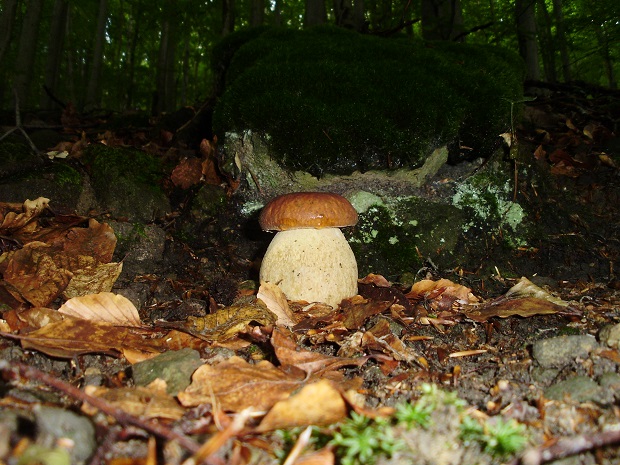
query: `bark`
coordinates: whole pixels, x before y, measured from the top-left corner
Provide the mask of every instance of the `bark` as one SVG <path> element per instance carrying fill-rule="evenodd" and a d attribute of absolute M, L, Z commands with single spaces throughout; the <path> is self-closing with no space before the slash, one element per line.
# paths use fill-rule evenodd
<path fill-rule="evenodd" d="M 13 27 L 15 20 L 15 15 L 18 2 L 17 0 L 5 0 L 3 3 L 2 13 L 0 17 L 0 63 L 5 63 L 4 58 L 11 42 Z M 8 70 L 4 65 L 0 71 L 0 105 L 5 102 L 5 100 L 9 94 L 9 90 L 6 85 L 8 79 L 5 76 Z"/>
<path fill-rule="evenodd" d="M 101 104 L 101 94 L 102 82 L 101 84 L 104 51 L 107 15 L 107 0 L 99 0 L 99 8 L 96 31 L 93 46 L 92 61 L 86 96 L 86 105 L 89 107 L 99 107 Z"/>
<path fill-rule="evenodd" d="M 37 39 L 41 15 L 43 4 L 43 0 L 30 0 L 27 6 L 27 10 L 24 18 L 15 65 L 15 71 L 14 86 L 21 106 L 28 105 L 29 101 L 28 98 L 31 91 L 31 83 L 33 70 L 37 48 Z"/>
<path fill-rule="evenodd" d="M 458 37 L 463 37 L 464 27 L 460 0 L 422 0 L 422 28 L 423 38 L 427 40 L 453 40 Z"/>
<path fill-rule="evenodd" d="M 222 36 L 225 36 L 230 33 L 234 31 L 235 17 L 235 5 L 234 0 L 223 0 L 222 23 Z"/>
<path fill-rule="evenodd" d="M 265 11 L 265 0 L 251 0 L 250 5 L 250 26 L 254 27 L 262 25 L 264 23 Z"/>
<path fill-rule="evenodd" d="M 53 8 L 48 46 L 48 51 L 46 59 L 45 78 L 45 86 L 57 95 L 57 85 L 60 74 L 61 61 L 66 30 L 69 9 L 67 0 L 56 0 Z M 41 100 L 40 104 L 41 108 L 50 110 L 54 108 L 54 103 L 51 97 L 46 93 L 41 94 Z"/>
<path fill-rule="evenodd" d="M 608 33 L 604 24 L 601 30 L 597 29 L 597 39 L 605 70 L 605 74 L 608 82 L 608 86 L 613 89 L 617 89 L 617 84 L 614 71 L 614 66 Z"/>
<path fill-rule="evenodd" d="M 550 15 L 546 7 L 545 0 L 538 0 L 536 9 L 539 17 L 537 29 L 544 72 L 546 81 L 553 83 L 557 82 L 557 78 L 555 60 L 555 47 L 552 30 L 553 23 Z"/>
<path fill-rule="evenodd" d="M 154 98 L 152 110 L 154 114 L 159 114 L 174 109 L 176 97 L 175 68 L 175 61 L 177 41 L 178 17 L 178 11 L 175 4 L 175 0 L 166 0 L 164 4 L 161 32 L 161 36 L 157 69 L 157 86 Z"/>
<path fill-rule="evenodd" d="M 126 72 L 128 77 L 126 95 L 125 108 L 132 108 L 135 88 L 135 84 L 134 80 L 135 76 L 136 60 L 136 51 L 140 36 L 142 20 L 142 15 L 143 11 L 142 6 L 142 2 L 137 2 L 136 9 L 133 15 L 134 20 L 131 35 L 129 39 L 130 43 L 128 57 L 126 67 Z"/>
<path fill-rule="evenodd" d="M 370 21 L 370 28 L 374 31 L 380 31 L 389 29 L 392 25 L 391 21 L 392 19 L 392 2 L 370 2 L 368 6 Z"/>
<path fill-rule="evenodd" d="M 281 18 L 282 8 L 282 0 L 276 0 L 274 9 L 273 14 L 273 24 L 276 26 L 280 26 L 282 22 L 282 16 Z"/>
<path fill-rule="evenodd" d="M 342 27 L 353 28 L 354 26 L 353 12 L 353 8 L 351 0 L 333 0 L 333 9 L 335 20 L 335 24 Z"/>
<path fill-rule="evenodd" d="M 327 17 L 325 4 L 325 0 L 306 0 L 305 4 L 304 27 L 310 27 L 327 23 Z"/>
<path fill-rule="evenodd" d="M 568 51 L 567 39 L 562 8 L 562 0 L 553 0 L 553 11 L 556 23 L 556 44 L 559 49 L 561 58 L 563 78 L 565 82 L 569 82 L 571 79 L 571 70 L 570 59 Z"/>
<path fill-rule="evenodd" d="M 0 63 L 3 63 L 4 56 L 9 48 L 13 26 L 15 21 L 15 15 L 18 2 L 17 0 L 4 0 L 3 4 L 2 13 L 0 17 Z"/>
<path fill-rule="evenodd" d="M 517 24 L 517 35 L 519 46 L 519 51 L 526 64 L 526 75 L 528 79 L 535 80 L 540 80 L 540 72 L 538 58 L 538 53 L 537 34 L 535 16 L 535 0 L 516 0 L 515 5 L 515 13 Z"/>

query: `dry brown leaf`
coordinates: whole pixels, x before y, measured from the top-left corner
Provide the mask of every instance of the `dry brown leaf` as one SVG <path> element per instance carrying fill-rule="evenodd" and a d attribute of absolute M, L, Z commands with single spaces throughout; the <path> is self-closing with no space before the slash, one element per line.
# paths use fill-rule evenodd
<path fill-rule="evenodd" d="M 209 340 L 218 341 L 223 341 L 229 339 L 246 330 L 247 326 L 253 323 L 263 326 L 274 325 L 276 321 L 276 317 L 265 305 L 262 301 L 257 300 L 253 303 L 229 306 L 218 310 L 214 313 L 201 317 L 189 317 L 186 323 L 179 329 L 198 333 Z"/>
<path fill-rule="evenodd" d="M 363 284 L 373 284 L 380 287 L 391 287 L 391 283 L 387 279 L 381 275 L 371 273 L 366 276 L 358 281 Z"/>
<path fill-rule="evenodd" d="M 304 371 L 310 378 L 329 376 L 328 373 L 333 372 L 342 367 L 351 365 L 360 366 L 364 364 L 369 359 L 366 357 L 346 358 L 327 355 L 301 349 L 295 342 L 292 333 L 288 330 L 278 327 L 274 329 L 272 337 L 272 346 L 277 357 L 282 366 L 293 366 Z"/>
<path fill-rule="evenodd" d="M 57 267 L 51 256 L 45 252 L 50 249 L 46 244 L 39 242 L 32 242 L 25 245 L 22 249 L 9 253 L 3 265 L 4 280 L 15 288 L 21 296 L 34 306 L 46 307 L 64 291 L 73 275 L 69 270 Z M 11 288 L 6 289 L 11 293 Z"/>
<path fill-rule="evenodd" d="M 341 310 L 343 314 L 343 323 L 346 328 L 350 330 L 356 330 L 362 327 L 367 319 L 375 315 L 380 314 L 388 310 L 392 304 L 392 301 L 387 302 L 383 301 L 351 299 L 344 299 L 341 304 Z"/>
<path fill-rule="evenodd" d="M 90 395 L 103 399 L 109 403 L 121 409 L 128 414 L 150 419 L 154 418 L 174 420 L 178 420 L 184 415 L 185 411 L 176 401 L 173 396 L 166 393 L 166 383 L 161 380 L 156 380 L 145 387 L 127 387 L 111 389 L 105 387 L 85 386 L 85 392 Z M 81 409 L 91 415 L 95 414 L 97 410 L 85 403 Z"/>
<path fill-rule="evenodd" d="M 317 451 L 306 453 L 302 455 L 294 461 L 292 465 L 335 465 L 335 456 L 333 451 L 329 447 L 325 447 Z"/>
<path fill-rule="evenodd" d="M 76 318 L 99 322 L 103 322 L 120 326 L 133 326 L 138 327 L 142 326 L 138 312 L 133 303 L 123 296 L 108 292 L 97 293 L 78 297 L 74 297 L 61 306 L 58 311 L 62 314 Z"/>
<path fill-rule="evenodd" d="M 63 321 L 53 322 L 33 332 L 18 335 L 0 332 L 1 336 L 20 340 L 23 348 L 34 349 L 54 357 L 68 358 L 87 353 L 99 353 L 113 355 L 117 355 L 126 351 L 134 356 L 136 360 L 147 358 L 149 354 L 157 354 L 165 351 L 179 348 L 179 343 L 182 339 L 167 336 L 173 332 L 162 332 L 148 328 L 143 328 L 116 326 L 106 323 L 79 319 L 65 315 Z M 185 347 L 193 347 L 190 339 Z M 142 353 L 142 358 L 136 355 Z"/>
<path fill-rule="evenodd" d="M 522 277 L 517 284 L 510 288 L 503 296 L 507 298 L 524 297 L 532 297 L 546 300 L 560 306 L 568 307 L 569 303 L 552 295 L 548 292 L 531 282 L 528 278 Z"/>
<path fill-rule="evenodd" d="M 96 263 L 95 265 L 86 267 L 75 271 L 73 276 L 63 293 L 63 297 L 66 299 L 92 294 L 111 291 L 122 270 L 123 264 L 114 262 L 112 263 Z"/>
<path fill-rule="evenodd" d="M 460 309 L 461 313 L 474 321 L 483 322 L 494 316 L 505 318 L 516 315 L 523 317 L 528 317 L 536 315 L 551 314 L 565 311 L 567 308 L 545 300 L 532 297 L 509 299 L 503 296 L 493 300 L 476 306 L 465 306 Z"/>
<path fill-rule="evenodd" d="M 279 401 L 288 397 L 291 392 L 299 388 L 304 382 L 303 373 L 289 374 L 277 368 L 268 361 L 262 361 L 253 366 L 237 356 L 233 356 L 227 360 L 214 365 L 203 365 L 196 370 L 192 377 L 192 384 L 177 396 L 182 405 L 189 407 L 207 403 L 212 405 L 216 409 L 221 409 L 225 411 L 239 412 L 249 407 L 253 407 L 259 411 L 266 411 Z"/>
<path fill-rule="evenodd" d="M 261 282 L 257 295 L 257 298 L 261 300 L 271 312 L 277 316 L 276 325 L 291 327 L 295 325 L 296 323 L 294 315 L 289 306 L 285 295 L 277 285 L 269 282 Z"/>
<path fill-rule="evenodd" d="M 260 433 L 276 430 L 310 425 L 327 426 L 342 420 L 347 417 L 347 404 L 338 389 L 329 380 L 320 380 L 314 383 L 304 386 L 297 394 L 276 403 L 267 414 L 255 430 Z"/>
<path fill-rule="evenodd" d="M 88 256 L 93 258 L 100 263 L 109 263 L 112 259 L 113 254 L 116 246 L 117 240 L 113 230 L 107 223 L 100 223 L 93 219 L 89 219 L 88 228 L 78 227 L 73 227 L 54 237 L 46 240 L 47 243 L 54 246 L 54 250 L 62 251 L 71 256 Z"/>
<path fill-rule="evenodd" d="M 42 197 L 32 200 L 26 200 L 23 205 L 11 203 L 0 203 L 0 235 L 8 236 L 19 230 L 28 229 L 29 232 L 38 226 L 32 221 L 39 216 L 49 203 L 49 199 Z"/>
<path fill-rule="evenodd" d="M 180 161 L 171 174 L 171 179 L 174 185 L 179 187 L 182 189 L 187 189 L 192 186 L 198 184 L 202 179 L 202 160 L 198 158 L 185 158 Z"/>

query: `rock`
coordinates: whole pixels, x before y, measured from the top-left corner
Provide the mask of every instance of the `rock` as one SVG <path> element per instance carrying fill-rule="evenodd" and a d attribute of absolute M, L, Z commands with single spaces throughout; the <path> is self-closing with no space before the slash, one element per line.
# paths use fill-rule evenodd
<path fill-rule="evenodd" d="M 121 276 L 132 276 L 136 274 L 143 274 L 152 273 L 156 271 L 163 260 L 163 256 L 165 248 L 166 234 L 164 230 L 157 226 L 146 224 L 111 221 L 108 223 L 112 228 L 117 238 L 117 245 L 114 257 L 115 261 L 123 261 L 123 271 Z"/>
<path fill-rule="evenodd" d="M 601 329 L 599 333 L 599 339 L 601 343 L 616 349 L 620 348 L 620 324 L 613 325 L 607 326 Z"/>
<path fill-rule="evenodd" d="M 561 367 L 568 365 L 578 358 L 587 358 L 592 351 L 598 347 L 595 337 L 587 335 L 578 335 L 576 336 L 562 336 L 540 340 L 534 343 L 532 350 L 532 355 L 535 361 L 544 368 Z"/>
<path fill-rule="evenodd" d="M 91 421 L 86 417 L 77 414 L 69 410 L 53 407 L 37 406 L 35 409 L 36 423 L 38 434 L 37 440 L 46 443 L 54 444 L 58 438 L 67 438 L 72 441 L 73 446 L 69 451 L 72 458 L 72 463 L 82 463 L 91 456 L 96 445 L 95 430 Z"/>
<path fill-rule="evenodd" d="M 613 392 L 602 388 L 593 380 L 586 376 L 574 376 L 563 381 L 561 381 L 551 386 L 544 391 L 544 397 L 552 400 L 563 401 L 570 400 L 581 403 L 586 402 L 595 402 L 601 404 L 608 404 L 613 402 Z"/>
<path fill-rule="evenodd" d="M 143 386 L 147 385 L 158 378 L 163 379 L 167 384 L 167 392 L 172 395 L 175 395 L 186 388 L 190 383 L 192 374 L 202 363 L 198 352 L 188 348 L 175 351 L 169 351 L 161 354 L 153 358 L 140 362 L 133 365 L 133 377 L 136 385 Z"/>

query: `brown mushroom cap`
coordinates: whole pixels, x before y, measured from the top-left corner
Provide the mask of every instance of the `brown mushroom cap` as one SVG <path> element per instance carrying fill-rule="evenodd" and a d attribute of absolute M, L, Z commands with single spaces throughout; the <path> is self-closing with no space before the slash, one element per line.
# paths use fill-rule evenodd
<path fill-rule="evenodd" d="M 283 231 L 292 229 L 342 227 L 355 225 L 358 220 L 357 212 L 346 198 L 334 193 L 312 192 L 298 192 L 278 196 L 272 200 L 263 208 L 259 220 L 261 228 L 267 231 L 272 230 Z"/>

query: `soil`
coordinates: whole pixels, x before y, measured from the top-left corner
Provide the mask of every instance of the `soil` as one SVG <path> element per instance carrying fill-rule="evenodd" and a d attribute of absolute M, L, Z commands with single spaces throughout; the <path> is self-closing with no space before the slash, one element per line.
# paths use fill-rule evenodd
<path fill-rule="evenodd" d="M 541 222 L 566 221 L 556 234 L 542 237 L 536 247 L 493 255 L 499 249 L 489 245 L 481 260 L 449 271 L 429 268 L 420 274 L 429 279 L 445 278 L 465 286 L 483 302 L 499 298 L 520 280 L 513 276 L 527 275 L 533 283 L 569 305 L 551 314 L 492 317 L 476 321 L 460 311 L 458 302 L 448 308 L 440 306 L 441 292 L 411 299 L 403 321 L 389 310 L 371 316 L 353 331 L 328 330 L 329 321 L 318 319 L 320 331 L 298 330 L 295 339 L 298 349 L 342 357 L 345 338 L 372 331 L 384 320 L 388 320 L 392 335 L 405 343 L 401 353 L 396 342 L 389 342 L 390 350 L 358 345 L 351 354 L 370 356 L 364 364 L 342 368 L 346 382 L 358 380 L 357 393 L 363 400 L 348 407 L 369 414 L 421 398 L 423 383 L 435 383 L 466 402 L 469 416 L 487 421 L 493 418 L 514 419 L 528 430 L 526 447 L 517 454 L 495 457 L 481 446 L 460 441 L 453 425 L 455 411 L 436 408 L 431 429 L 394 430 L 411 445 L 434 441 L 442 451 L 397 453 L 390 459 L 378 454 L 372 459 L 380 463 L 472 464 L 477 463 L 620 463 L 620 419 L 620 340 L 615 325 L 620 322 L 620 282 L 616 271 L 620 249 L 620 142 L 620 93 L 583 85 L 557 86 L 529 83 L 528 92 L 538 98 L 528 103 L 519 136 L 521 154 L 534 154 L 539 167 L 548 173 L 549 184 L 531 203 L 540 205 Z M 232 425 L 240 412 L 219 412 L 209 403 L 186 409 L 181 420 L 158 420 L 165 428 L 159 431 L 144 414 L 114 414 L 78 413 L 83 400 L 70 386 L 83 392 L 86 385 L 122 388 L 136 383 L 131 365 L 124 358 L 97 353 L 76 356 L 69 360 L 22 348 L 12 337 L 0 338 L 0 366 L 5 376 L 0 385 L 0 463 L 50 463 L 45 455 L 24 462 L 24 450 L 35 445 L 49 451 L 63 446 L 59 438 L 72 438 L 72 463 L 141 463 L 182 463 L 188 452 L 197 452 L 181 440 L 173 441 L 176 431 L 211 448 L 206 463 L 277 463 L 276 454 L 286 448 L 286 441 L 271 433 L 255 432 L 261 417 L 245 419 L 245 428 Z M 210 228 L 211 238 L 202 248 L 192 248 L 177 239 L 166 243 L 164 261 L 153 270 L 134 269 L 120 280 L 115 290 L 145 303 L 140 309 L 142 321 L 185 321 L 190 316 L 199 317 L 252 296 L 257 286 L 246 278 L 256 275 L 256 257 L 266 241 L 260 232 L 243 230 L 236 218 L 224 215 Z M 202 361 L 225 360 L 236 354 L 255 365 L 260 360 L 278 361 L 273 341 L 272 328 L 253 325 L 241 338 L 251 344 L 202 347 L 199 351 Z M 508 261 L 517 275 L 483 274 L 494 264 Z M 411 287 L 393 283 L 388 294 L 396 303 Z M 375 287 L 364 296 L 376 306 L 378 301 Z M 90 429 L 81 422 L 96 426 L 90 435 L 78 436 L 76 432 Z M 443 454 L 450 440 L 457 443 L 451 454 Z M 534 197 L 538 192 L 530 185 L 522 191 Z M 551 209 L 563 213 L 545 217 Z M 64 418 L 64 411 L 78 414 Z"/>

